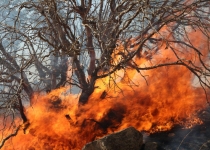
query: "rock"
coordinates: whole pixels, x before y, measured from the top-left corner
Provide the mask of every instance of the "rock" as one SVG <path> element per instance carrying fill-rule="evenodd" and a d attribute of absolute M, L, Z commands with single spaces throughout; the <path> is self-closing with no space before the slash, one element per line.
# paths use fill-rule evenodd
<path fill-rule="evenodd" d="M 145 145 L 144 150 L 157 150 L 158 148 L 158 144 L 155 142 L 146 142 Z"/>
<path fill-rule="evenodd" d="M 82 150 L 140 150 L 141 147 L 143 143 L 143 136 L 139 131 L 132 127 L 130 127 L 126 129 L 119 132 L 114 133 L 97 140 L 96 140 L 85 145 Z"/>

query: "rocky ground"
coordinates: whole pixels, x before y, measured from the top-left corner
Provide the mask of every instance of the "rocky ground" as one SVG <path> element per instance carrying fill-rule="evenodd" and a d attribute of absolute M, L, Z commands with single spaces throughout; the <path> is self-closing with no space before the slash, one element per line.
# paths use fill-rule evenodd
<path fill-rule="evenodd" d="M 199 116 L 202 120 L 204 124 L 198 125 L 197 125 L 189 129 L 184 129 L 180 126 L 175 126 L 172 130 L 148 135 L 147 133 L 140 132 L 134 128 L 130 127 L 122 131 L 111 134 L 100 139 L 92 142 L 84 146 L 83 150 L 139 150 L 210 150 L 210 108 L 209 108 L 204 111 L 199 112 Z"/>
<path fill-rule="evenodd" d="M 157 149 L 160 150 L 210 150 L 210 108 L 209 108 L 206 110 L 201 112 L 199 115 L 203 122 L 203 124 L 192 127 L 194 128 L 188 129 L 182 129 L 184 128 L 178 126 L 173 128 L 172 130 L 165 132 L 156 133 L 148 136 L 146 134 L 144 137 L 144 141 L 145 143 L 150 142 L 156 142 L 152 144 L 154 145 L 157 144 Z"/>

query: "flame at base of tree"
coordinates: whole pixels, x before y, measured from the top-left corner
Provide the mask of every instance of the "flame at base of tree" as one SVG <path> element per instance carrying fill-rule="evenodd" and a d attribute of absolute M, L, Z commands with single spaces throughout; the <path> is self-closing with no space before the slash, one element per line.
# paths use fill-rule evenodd
<path fill-rule="evenodd" d="M 47 150 L 58 149 L 81 149 L 84 144 L 104 135 L 120 130 L 127 127 L 132 126 L 142 131 L 143 130 L 150 132 L 162 131 L 171 129 L 174 125 L 179 124 L 189 127 L 202 122 L 194 114 L 205 107 L 205 98 L 202 89 L 193 87 L 190 74 L 184 67 L 178 66 L 174 66 L 172 67 L 165 67 L 150 71 L 148 74 L 150 77 L 148 80 L 148 86 L 145 81 L 144 82 L 138 74 L 134 78 L 132 87 L 123 85 L 117 89 L 110 89 L 104 99 L 99 98 L 104 90 L 105 89 L 97 89 L 92 95 L 88 104 L 84 106 L 78 107 L 75 96 L 67 94 L 68 88 L 63 88 L 53 91 L 47 95 L 35 95 L 33 101 L 34 102 L 33 107 L 27 109 L 27 115 L 30 120 L 30 125 L 25 134 L 21 132 L 3 147 L 6 149 L 28 149 L 32 150 L 39 149 Z M 134 86 L 139 82 L 140 86 Z"/>
<path fill-rule="evenodd" d="M 193 86 L 195 80 L 190 71 L 185 66 L 177 65 L 172 66 L 158 67 L 154 69 L 143 72 L 137 73 L 134 69 L 128 68 L 123 71 L 118 71 L 110 77 L 115 79 L 111 82 L 109 77 L 97 80 L 95 92 L 90 96 L 87 104 L 82 106 L 78 106 L 78 97 L 68 93 L 69 89 L 68 87 L 55 90 L 47 94 L 35 94 L 32 101 L 33 105 L 26 110 L 26 114 L 29 119 L 30 125 L 26 130 L 25 134 L 20 130 L 16 137 L 12 138 L 6 142 L 3 148 L 6 150 L 15 149 L 41 150 L 76 149 L 81 149 L 86 143 L 103 136 L 130 126 L 132 126 L 141 131 L 146 131 L 152 133 L 161 131 L 170 130 L 173 126 L 178 124 L 187 127 L 202 123 L 195 114 L 206 107 L 206 100 L 204 92 L 202 88 Z M 152 58 L 157 62 L 172 62 L 176 60 L 174 55 L 170 49 L 164 49 Z M 143 67 L 151 65 L 152 62 L 142 58 L 137 60 Z M 185 54 L 187 58 L 191 56 Z"/>

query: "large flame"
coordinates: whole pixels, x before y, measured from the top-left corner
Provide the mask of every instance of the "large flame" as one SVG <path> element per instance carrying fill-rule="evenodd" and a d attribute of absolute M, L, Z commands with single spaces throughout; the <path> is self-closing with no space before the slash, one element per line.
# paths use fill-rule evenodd
<path fill-rule="evenodd" d="M 170 66 L 166 67 L 162 67 L 151 70 L 138 73 L 134 70 L 130 68 L 126 69 L 127 72 L 119 71 L 111 77 L 116 80 L 112 81 L 108 77 L 97 81 L 95 90 L 89 99 L 88 104 L 78 107 L 78 97 L 68 93 L 70 87 L 67 87 L 55 90 L 48 94 L 35 94 L 32 101 L 33 105 L 26 110 L 26 114 L 29 119 L 30 123 L 25 134 L 20 131 L 17 136 L 6 142 L 4 148 L 5 150 L 16 149 L 22 150 L 26 149 L 33 150 L 42 150 L 81 149 L 86 143 L 110 133 L 120 130 L 127 127 L 132 126 L 141 131 L 155 132 L 167 130 L 171 129 L 174 125 L 179 124 L 188 127 L 202 122 L 196 116 L 197 112 L 205 107 L 206 103 L 204 92 L 200 87 L 193 87 L 194 78 L 188 69 L 182 66 Z M 141 58 L 142 59 L 135 58 L 135 61 L 142 67 L 148 66 L 152 63 L 157 64 L 162 62 L 173 61 L 175 57 L 170 48 L 165 49 L 166 45 L 162 42 L 161 49 L 153 57 L 151 61 Z M 183 58 L 193 57 L 193 54 L 189 55 L 180 49 Z M 190 36 L 195 37 L 200 36 L 199 33 L 195 33 Z M 199 43 L 194 42 L 195 45 L 200 46 Z"/>

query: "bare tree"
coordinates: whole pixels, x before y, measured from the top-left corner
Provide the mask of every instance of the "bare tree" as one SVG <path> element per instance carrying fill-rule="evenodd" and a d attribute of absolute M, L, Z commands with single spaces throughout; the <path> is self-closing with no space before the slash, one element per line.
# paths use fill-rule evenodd
<path fill-rule="evenodd" d="M 126 74 L 126 69 L 131 69 L 140 73 L 144 70 L 154 69 L 160 67 L 174 65 L 182 65 L 189 69 L 198 79 L 200 83 L 204 88 L 210 88 L 209 81 L 210 70 L 207 58 L 209 49 L 210 7 L 210 0 L 105 0 L 37 0 L 29 0 L 20 2 L 14 1 L 3 2 L 0 8 L 1 14 L 1 24 L 0 29 L 1 33 L 0 56 L 0 83 L 5 87 L 1 91 L 1 95 L 0 108 L 6 110 L 4 115 L 14 115 L 14 112 L 19 112 L 23 121 L 27 123 L 27 118 L 24 114 L 24 106 L 22 101 L 29 101 L 34 92 L 48 91 L 67 85 L 73 85 L 78 87 L 81 91 L 79 98 L 79 104 L 83 104 L 87 103 L 89 97 L 97 87 L 95 86 L 96 80 L 107 77 L 114 81 L 111 76 L 118 70 L 124 70 L 124 79 L 130 76 Z M 167 61 L 155 62 L 143 67 L 138 63 L 137 59 L 142 58 L 152 61 L 154 56 L 163 47 L 172 51 L 177 60 L 173 61 L 169 60 Z M 206 41 L 206 51 L 196 46 L 190 37 L 195 32 L 199 32 Z M 188 57 L 183 57 L 182 53 L 189 53 Z M 182 52 L 178 49 L 182 47 Z M 164 29 L 167 33 L 162 32 Z M 67 71 L 69 74 L 67 78 Z"/>

